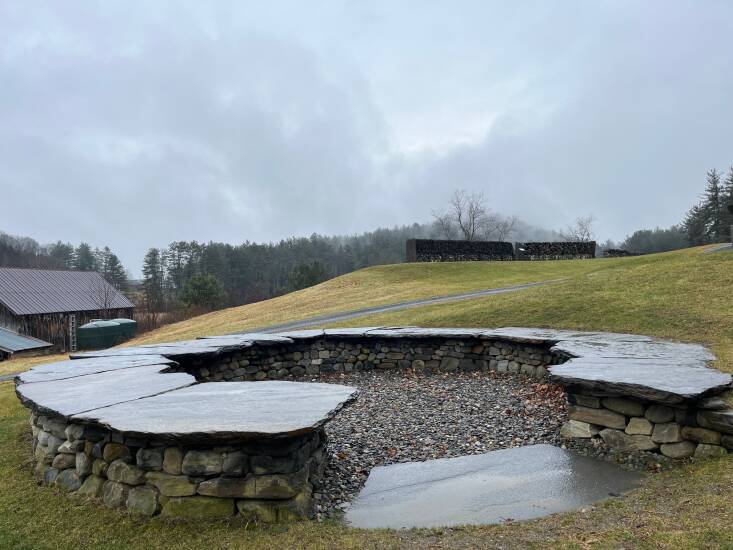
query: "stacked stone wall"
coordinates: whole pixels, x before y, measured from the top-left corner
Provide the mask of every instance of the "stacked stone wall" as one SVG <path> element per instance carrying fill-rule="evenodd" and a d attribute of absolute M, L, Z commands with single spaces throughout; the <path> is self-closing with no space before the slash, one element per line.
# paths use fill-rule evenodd
<path fill-rule="evenodd" d="M 40 415 L 34 412 L 30 419 L 33 436 L 33 451 L 36 462 L 35 473 L 41 483 L 97 499 L 109 508 L 125 508 L 132 512 L 149 516 L 158 515 L 171 518 L 225 518 L 239 515 L 245 519 L 266 522 L 284 522 L 307 518 L 311 511 L 311 495 L 318 486 L 324 472 L 326 435 L 322 429 L 301 437 L 277 439 L 261 439 L 235 444 L 183 444 L 130 437 L 99 427 L 66 422 L 63 418 Z"/>
<path fill-rule="evenodd" d="M 445 240 L 417 239 L 411 239 L 406 242 L 406 258 L 408 262 L 437 262 L 460 261 L 510 261 L 514 259 L 514 249 L 510 242 L 485 241 Z"/>
<path fill-rule="evenodd" d="M 573 259 L 590 259 L 595 258 L 596 248 L 596 241 L 588 241 L 586 242 L 537 242 L 515 243 L 515 256 L 518 261 L 524 261 L 558 260 Z"/>
<path fill-rule="evenodd" d="M 331 339 L 327 338 L 281 346 L 250 348 L 222 356 L 214 362 L 194 361 L 180 368 L 202 381 L 252 381 L 270 379 L 283 379 L 319 376 L 323 374 L 348 373 L 355 371 L 413 369 L 427 373 L 487 371 L 520 374 L 539 379 L 547 377 L 547 366 L 564 361 L 561 357 L 550 352 L 548 347 L 472 338 L 452 339 L 395 338 Z"/>
<path fill-rule="evenodd" d="M 590 259 L 595 257 L 596 249 L 596 242 L 538 242 L 514 243 L 494 241 L 436 240 L 424 239 L 411 239 L 406 241 L 406 262 L 439 262 L 462 261 L 528 261 L 574 259 Z"/>
<path fill-rule="evenodd" d="M 40 414 L 35 409 L 30 416 L 36 472 L 40 482 L 101 500 L 105 505 L 151 516 L 187 518 L 211 518 L 239 516 L 264 522 L 283 522 L 310 516 L 312 494 L 319 486 L 325 466 L 325 433 L 322 428 L 303 436 L 284 438 L 260 438 L 244 441 L 222 441 L 204 436 L 186 442 L 135 437 L 99 426 L 67 422 L 63 417 Z M 548 367 L 566 362 L 568 355 L 552 351 L 552 342 L 537 344 L 467 336 L 419 337 L 407 335 L 398 337 L 327 335 L 310 338 L 301 336 L 286 344 L 262 340 L 251 346 L 198 359 L 181 354 L 172 370 L 191 374 L 200 382 L 248 381 L 313 378 L 368 370 L 385 371 L 412 370 L 425 373 L 494 372 L 544 379 L 548 377 Z M 653 451 L 672 458 L 720 456 L 733 449 L 733 411 L 723 397 L 700 398 L 672 405 L 635 398 L 628 395 L 595 392 L 568 383 L 568 419 L 560 434 L 569 439 L 598 440 L 619 451 Z"/>
<path fill-rule="evenodd" d="M 600 395 L 575 390 L 577 393 L 568 393 L 568 421 L 561 430 L 561 435 L 569 439 L 584 439 L 601 438 L 610 448 L 622 451 L 648 451 L 657 452 L 671 458 L 702 457 L 722 456 L 733 449 L 733 425 L 715 420 L 727 416 L 724 412 L 728 407 L 721 398 L 710 398 L 687 404 L 667 405 L 620 396 Z"/>

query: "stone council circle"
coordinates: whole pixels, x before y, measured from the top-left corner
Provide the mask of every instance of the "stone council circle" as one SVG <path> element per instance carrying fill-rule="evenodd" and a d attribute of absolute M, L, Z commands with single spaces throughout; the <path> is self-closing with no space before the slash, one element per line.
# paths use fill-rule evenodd
<path fill-rule="evenodd" d="M 357 389 L 342 385 L 296 381 L 355 371 L 410 370 L 421 373 L 496 372 L 552 381 L 566 388 L 569 419 L 560 432 L 564 437 L 582 439 L 602 438 L 611 448 L 659 452 L 669 457 L 714 456 L 733 448 L 733 411 L 720 395 L 731 386 L 731 376 L 707 366 L 714 356 L 704 347 L 634 335 L 517 328 L 489 329 L 433 329 L 410 327 L 371 327 L 220 336 L 173 343 L 121 348 L 74 354 L 71 360 L 39 366 L 16 377 L 16 394 L 30 410 L 36 473 L 41 482 L 100 499 L 106 505 L 148 515 L 181 518 L 214 518 L 238 515 L 264 522 L 280 522 L 311 517 L 315 493 L 321 489 L 327 460 L 325 424 L 359 395 Z"/>

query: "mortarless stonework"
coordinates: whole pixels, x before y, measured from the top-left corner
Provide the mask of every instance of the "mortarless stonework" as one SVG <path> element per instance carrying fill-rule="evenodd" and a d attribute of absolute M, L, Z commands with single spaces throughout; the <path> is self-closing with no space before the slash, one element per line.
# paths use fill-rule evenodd
<path fill-rule="evenodd" d="M 567 387 L 569 420 L 560 432 L 564 437 L 581 439 L 600 438 L 613 449 L 656 451 L 673 458 L 717 456 L 733 446 L 733 412 L 719 395 L 730 387 L 731 377 L 706 366 L 713 357 L 703 346 L 662 341 L 644 336 L 533 329 L 436 329 L 377 327 L 220 336 L 176 343 L 113 349 L 77 354 L 78 359 L 38 367 L 16 377 L 16 393 L 30 410 L 37 475 L 41 482 L 100 499 L 106 505 L 148 515 L 185 518 L 243 517 L 264 522 L 280 522 L 309 517 L 312 492 L 318 487 L 325 464 L 323 425 L 357 394 L 353 389 L 335 384 L 299 383 L 295 381 L 361 370 L 420 370 L 429 372 L 490 371 L 548 379 Z"/>

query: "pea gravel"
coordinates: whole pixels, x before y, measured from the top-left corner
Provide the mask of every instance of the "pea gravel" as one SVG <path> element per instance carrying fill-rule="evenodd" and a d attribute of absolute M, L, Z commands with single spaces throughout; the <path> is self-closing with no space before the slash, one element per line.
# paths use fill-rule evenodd
<path fill-rule="evenodd" d="M 494 450 L 543 443 L 561 445 L 559 431 L 566 418 L 564 393 L 560 387 L 513 375 L 500 375 L 492 372 L 432 374 L 417 374 L 412 371 L 390 372 L 367 371 L 330 377 L 324 381 L 355 386 L 361 391 L 358 399 L 338 414 L 326 427 L 328 460 L 323 484 L 314 495 L 316 518 L 325 519 L 345 509 L 363 486 L 371 469 L 375 466 L 483 453 Z"/>

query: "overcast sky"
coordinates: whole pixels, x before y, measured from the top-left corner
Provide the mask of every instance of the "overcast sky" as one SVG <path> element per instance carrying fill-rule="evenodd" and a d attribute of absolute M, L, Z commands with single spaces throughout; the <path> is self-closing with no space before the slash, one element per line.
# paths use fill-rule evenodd
<path fill-rule="evenodd" d="M 348 233 L 430 219 L 430 211 L 443 206 L 454 189 L 483 190 L 493 209 L 548 228 L 562 228 L 579 215 L 595 214 L 597 238 L 620 239 L 637 228 L 676 224 L 700 192 L 708 168 L 726 169 L 733 161 L 733 1 L 700 1 L 450 2 L 336 2 L 152 2 L 53 2 L 0 2 L 0 230 L 49 242 L 58 239 L 110 246 L 137 276 L 145 249 L 175 240 L 268 241 L 295 235 Z"/>

